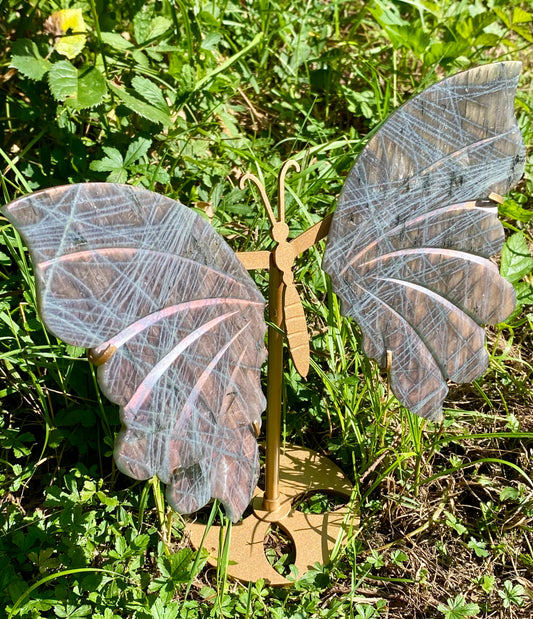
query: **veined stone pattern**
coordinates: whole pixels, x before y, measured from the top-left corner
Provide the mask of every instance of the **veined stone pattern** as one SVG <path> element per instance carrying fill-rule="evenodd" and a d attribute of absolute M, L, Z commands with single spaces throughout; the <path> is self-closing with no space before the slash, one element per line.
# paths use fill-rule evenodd
<path fill-rule="evenodd" d="M 481 323 L 495 324 L 507 318 L 515 306 L 514 290 L 487 258 L 500 250 L 505 236 L 495 208 L 487 199 L 491 192 L 503 195 L 522 177 L 526 151 L 514 115 L 514 100 L 521 63 L 505 62 L 475 68 L 439 82 L 402 106 L 384 123 L 363 150 L 347 178 L 330 229 L 323 267 L 332 279 L 334 291 L 340 296 L 344 314 L 354 318 L 362 330 L 365 353 L 384 367 L 391 357 L 390 379 L 393 392 L 406 407 L 424 417 L 438 419 L 442 416 L 442 403 L 448 391 L 447 378 L 457 382 L 471 381 L 485 372 L 488 362 Z"/>
<path fill-rule="evenodd" d="M 111 346 L 117 352 L 98 369 L 99 384 L 107 397 L 120 405 L 123 428 L 115 446 L 115 459 L 120 470 L 139 480 L 157 475 L 167 485 L 167 499 L 176 510 L 185 514 L 197 510 L 214 497 L 221 499 L 230 518 L 237 520 L 249 502 L 257 481 L 259 462 L 253 423 L 260 423 L 265 402 L 260 383 L 260 369 L 265 357 L 264 301 L 256 285 L 228 245 L 201 216 L 177 202 L 137 187 L 98 183 L 53 188 L 24 197 L 5 208 L 4 213 L 19 230 L 30 250 L 35 271 L 41 316 L 50 331 L 67 343 L 101 352 Z"/>

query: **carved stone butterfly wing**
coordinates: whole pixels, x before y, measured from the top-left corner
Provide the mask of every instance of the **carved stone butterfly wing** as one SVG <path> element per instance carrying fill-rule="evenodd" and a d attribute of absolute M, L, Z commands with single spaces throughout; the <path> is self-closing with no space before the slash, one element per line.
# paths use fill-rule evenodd
<path fill-rule="evenodd" d="M 521 178 L 526 153 L 514 115 L 514 98 L 521 65 L 516 61 L 477 67 L 437 83 L 399 108 L 366 145 L 348 176 L 333 217 L 323 263 L 342 302 L 343 313 L 354 318 L 361 327 L 365 353 L 384 367 L 390 354 L 390 384 L 397 398 L 412 411 L 427 418 L 440 419 L 442 403 L 447 393 L 447 378 L 457 382 L 471 381 L 485 372 L 488 362 L 481 323 L 496 324 L 509 316 L 515 306 L 513 287 L 501 277 L 489 257 L 500 250 L 505 236 L 494 205 L 487 199 L 491 193 L 504 194 Z"/>
<path fill-rule="evenodd" d="M 248 504 L 256 484 L 259 466 L 254 423 L 259 423 L 265 403 L 260 384 L 260 369 L 265 357 L 264 299 L 233 251 L 208 223 L 188 208 L 172 200 L 140 188 L 110 184 L 82 184 L 44 190 L 10 203 L 3 212 L 21 233 L 30 250 L 35 271 L 41 316 L 48 329 L 65 342 L 92 349 L 93 356 L 113 354 L 98 370 L 99 384 L 107 397 L 120 405 L 123 428 L 114 447 L 118 469 L 139 480 L 156 475 L 166 484 L 169 503 L 180 513 L 194 512 L 215 496 L 222 501 L 230 518 L 237 520 Z"/>

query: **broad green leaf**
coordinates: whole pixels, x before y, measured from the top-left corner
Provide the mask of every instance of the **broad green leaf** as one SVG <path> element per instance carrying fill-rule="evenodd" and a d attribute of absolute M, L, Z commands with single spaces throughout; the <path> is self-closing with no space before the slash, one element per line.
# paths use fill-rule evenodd
<path fill-rule="evenodd" d="M 517 282 L 533 270 L 533 259 L 524 234 L 523 232 L 517 232 L 510 237 L 505 243 L 502 250 L 500 271 L 503 277 L 512 283 Z"/>
<path fill-rule="evenodd" d="M 519 496 L 519 490 L 516 488 L 509 486 L 505 486 L 500 492 L 500 501 L 512 500 L 516 500 Z"/>
<path fill-rule="evenodd" d="M 472 17 L 467 17 L 459 20 L 456 27 L 456 31 L 461 35 L 463 39 L 469 39 L 481 34 L 485 28 L 496 20 L 496 16 L 490 12 L 485 12 Z"/>
<path fill-rule="evenodd" d="M 21 74 L 30 79 L 34 80 L 38 80 L 42 79 L 52 66 L 52 63 L 42 57 L 35 42 L 25 39 L 19 39 L 12 44 L 12 54 L 10 66 L 16 68 Z"/>
<path fill-rule="evenodd" d="M 155 598 L 154 602 L 150 608 L 150 614 L 153 619 L 177 619 L 180 613 L 181 604 L 175 601 L 169 601 L 167 602 L 159 598 Z"/>
<path fill-rule="evenodd" d="M 150 542 L 150 536 L 147 534 L 140 534 L 135 537 L 132 541 L 133 546 L 136 548 L 143 549 L 143 550 L 147 548 Z"/>
<path fill-rule="evenodd" d="M 171 127 L 172 123 L 170 116 L 152 105 L 146 103 L 129 94 L 123 89 L 116 86 L 110 82 L 108 84 L 109 89 L 121 100 L 124 105 L 137 114 L 153 122 L 163 124 L 164 126 Z"/>
<path fill-rule="evenodd" d="M 165 561 L 170 577 L 175 582 L 185 582 L 189 579 L 194 555 L 190 548 L 183 548 L 168 557 L 165 557 Z M 161 568 L 161 565 L 158 561 L 158 564 Z"/>
<path fill-rule="evenodd" d="M 110 172 L 106 179 L 107 182 L 112 183 L 125 184 L 128 179 L 128 173 L 126 169 L 120 168 L 121 169 L 116 169 Z"/>
<path fill-rule="evenodd" d="M 438 606 L 438 610 L 443 613 L 446 619 L 464 619 L 468 617 L 475 617 L 480 611 L 480 607 L 475 603 L 467 603 L 463 595 L 459 594 L 454 599 L 452 598 L 447 599 L 448 605 L 440 604 Z"/>
<path fill-rule="evenodd" d="M 483 576 L 478 579 L 478 583 L 481 587 L 486 593 L 490 593 L 493 590 L 496 579 L 493 575 L 484 574 Z"/>
<path fill-rule="evenodd" d="M 479 34 L 486 28 L 492 24 L 497 21 L 497 16 L 490 11 L 486 11 L 479 13 L 470 18 L 472 22 L 473 26 L 473 34 Z"/>
<path fill-rule="evenodd" d="M 370 4 L 368 9 L 369 11 L 380 25 L 384 28 L 391 26 L 399 26 L 408 25 L 407 21 L 402 18 L 399 7 L 392 3 L 387 2 L 383 0 L 375 0 L 375 2 Z"/>
<path fill-rule="evenodd" d="M 149 32 L 149 40 L 155 39 L 159 37 L 169 30 L 172 26 L 172 22 L 164 16 L 156 16 L 151 22 Z"/>
<path fill-rule="evenodd" d="M 373 91 L 367 90 L 358 91 L 348 87 L 341 85 L 341 90 L 346 98 L 346 103 L 348 111 L 358 115 L 362 114 L 366 118 L 371 119 L 375 114 L 375 95 Z"/>
<path fill-rule="evenodd" d="M 524 281 L 520 281 L 514 284 L 516 296 L 517 305 L 517 309 L 521 309 L 525 305 L 533 305 L 533 290 L 531 286 L 528 282 Z"/>
<path fill-rule="evenodd" d="M 98 105 L 103 99 L 107 91 L 105 80 L 99 70 L 94 67 L 88 66 L 76 69 L 69 60 L 63 60 L 55 63 L 50 70 L 49 75 L 49 83 L 52 94 L 56 100 L 65 101 L 65 104 L 76 109 L 82 109 Z"/>
<path fill-rule="evenodd" d="M 468 548 L 471 548 L 475 553 L 477 557 L 485 557 L 489 556 L 489 552 L 486 548 L 486 542 L 478 540 L 472 537 L 468 543 Z"/>
<path fill-rule="evenodd" d="M 68 101 L 67 104 L 79 109 L 93 107 L 101 103 L 107 92 L 107 88 L 105 80 L 102 74 L 97 68 L 89 66 L 85 66 L 78 70 L 78 95 L 76 101 Z"/>
<path fill-rule="evenodd" d="M 93 610 L 92 606 L 88 605 L 82 605 L 78 607 L 67 602 L 65 605 L 57 605 L 53 607 L 57 617 L 62 618 L 68 619 L 72 619 L 80 617 L 86 617 L 92 614 Z"/>
<path fill-rule="evenodd" d="M 149 188 L 155 183 L 167 184 L 170 180 L 170 177 L 167 171 L 163 168 L 147 164 L 128 165 L 128 170 L 135 175 L 139 175 L 144 178 L 148 183 L 142 183 Z"/>
<path fill-rule="evenodd" d="M 125 51 L 130 49 L 134 47 L 132 43 L 127 40 L 121 35 L 119 33 L 111 32 L 105 32 L 104 30 L 101 34 L 102 41 L 117 51 Z"/>
<path fill-rule="evenodd" d="M 72 357 L 75 358 L 79 358 L 85 355 L 86 351 L 86 349 L 78 347 L 71 345 L 66 345 L 65 348 L 66 356 Z M 58 418 L 56 416 L 53 420 L 57 423 L 56 419 Z"/>
<path fill-rule="evenodd" d="M 408 555 L 404 552 L 398 549 L 391 552 L 391 559 L 395 564 L 399 565 L 404 562 L 408 561 L 409 559 Z"/>
<path fill-rule="evenodd" d="M 96 493 L 98 497 L 102 504 L 103 504 L 107 507 L 113 508 L 117 507 L 122 503 L 115 497 L 113 497 L 107 496 L 104 492 L 100 491 Z M 135 544 L 135 539 L 134 542 Z"/>
<path fill-rule="evenodd" d="M 522 606 L 524 603 L 525 588 L 520 584 L 513 584 L 512 580 L 507 580 L 504 582 L 504 586 L 503 590 L 498 590 L 498 594 L 503 600 L 503 604 L 505 608 L 509 608 L 514 605 L 518 606 Z"/>
<path fill-rule="evenodd" d="M 477 46 L 482 46 L 487 47 L 496 46 L 500 41 L 500 36 L 494 33 L 488 32 L 484 32 L 477 36 L 474 40 L 474 44 Z"/>
<path fill-rule="evenodd" d="M 71 8 L 69 9 L 63 9 L 55 12 L 47 19 L 46 23 L 49 29 L 55 32 L 59 31 L 64 34 L 56 41 L 55 48 L 58 53 L 72 59 L 79 55 L 85 47 L 87 38 L 85 32 L 87 31 L 87 27 L 84 21 L 81 8 Z"/>
<path fill-rule="evenodd" d="M 467 603 L 462 606 L 457 610 L 462 614 L 458 615 L 462 618 L 463 617 L 474 617 L 478 615 L 480 611 L 480 606 L 476 603 Z"/>
<path fill-rule="evenodd" d="M 421 59 L 431 42 L 431 36 L 421 28 L 415 28 L 407 26 L 408 27 L 399 27 L 397 30 L 399 35 L 404 37 L 404 45 L 412 49 Z"/>
<path fill-rule="evenodd" d="M 160 167 L 156 168 L 155 166 L 150 166 L 145 175 L 150 181 L 162 184 L 166 184 L 170 182 L 170 177 L 168 173 L 165 169 Z"/>
<path fill-rule="evenodd" d="M 172 22 L 164 16 L 154 16 L 154 9 L 153 5 L 145 4 L 141 10 L 136 13 L 133 19 L 134 35 L 138 44 L 145 44 L 154 41 L 172 27 Z"/>
<path fill-rule="evenodd" d="M 142 137 L 140 137 L 130 143 L 127 150 L 124 160 L 124 166 L 128 167 L 133 164 L 140 159 L 146 154 L 152 143 L 152 140 Z"/>
<path fill-rule="evenodd" d="M 107 156 L 99 160 L 92 161 L 89 166 L 91 170 L 99 172 L 109 172 L 109 173 L 106 179 L 109 182 L 122 183 L 126 183 L 128 179 L 128 173 L 124 166 L 123 158 L 120 152 L 114 147 L 102 147 Z"/>
<path fill-rule="evenodd" d="M 457 41 L 444 43 L 438 42 L 431 45 L 424 57 L 424 61 L 427 66 L 438 63 L 447 64 L 454 61 L 458 58 L 464 55 L 468 55 L 471 45 L 469 41 L 458 37 Z"/>
<path fill-rule="evenodd" d="M 102 172 L 103 171 L 109 172 L 118 169 L 122 169 L 124 166 L 124 161 L 120 151 L 113 147 L 104 146 L 103 150 L 107 156 L 99 160 L 92 161 L 89 166 L 91 170 Z"/>
<path fill-rule="evenodd" d="M 460 522 L 457 519 L 451 512 L 445 511 L 446 519 L 446 523 L 449 527 L 453 529 L 461 536 L 469 530 Z"/>
<path fill-rule="evenodd" d="M 78 89 L 78 70 L 73 66 L 71 62 L 67 60 L 63 60 L 55 63 L 50 70 L 48 79 L 51 92 L 56 100 L 64 101 L 70 98 L 76 98 Z"/>
<path fill-rule="evenodd" d="M 227 135 L 232 138 L 237 138 L 240 134 L 238 125 L 234 116 L 223 110 L 217 111 L 217 116 L 219 117 L 223 131 Z"/>
<path fill-rule="evenodd" d="M 533 36 L 530 24 L 512 24 L 512 30 L 524 38 L 527 42 L 533 42 Z"/>
<path fill-rule="evenodd" d="M 162 91 L 156 84 L 149 79 L 142 76 L 135 76 L 132 80 L 132 85 L 136 92 L 153 105 L 165 113 L 169 115 L 169 108 Z"/>
<path fill-rule="evenodd" d="M 170 65 L 169 70 L 170 74 L 178 80 L 179 92 L 182 94 L 192 92 L 195 88 L 197 82 L 196 71 L 193 67 L 188 64 L 183 64 L 181 54 L 173 53 L 170 58 Z"/>
<path fill-rule="evenodd" d="M 533 20 L 533 14 L 528 12 L 523 9 L 519 7 L 515 7 L 513 11 L 513 15 L 512 20 L 513 28 L 516 24 L 523 23 L 531 23 Z"/>
<path fill-rule="evenodd" d="M 113 167 L 112 169 L 123 166 L 123 158 L 119 150 L 117 148 L 104 146 L 103 149 L 107 156 L 113 163 Z"/>
<path fill-rule="evenodd" d="M 144 52 L 138 49 L 133 49 L 131 52 L 132 59 L 141 67 L 148 68 L 150 67 L 150 62 L 148 58 Z"/>
<path fill-rule="evenodd" d="M 511 27 L 511 21 L 508 16 L 503 9 L 502 9 L 498 7 L 494 7 L 492 10 L 495 15 L 497 15 L 500 20 L 509 28 Z"/>
<path fill-rule="evenodd" d="M 218 32 L 210 32 L 205 38 L 202 42 L 201 47 L 202 49 L 209 50 L 215 49 L 218 44 L 222 38 L 222 35 Z"/>
<path fill-rule="evenodd" d="M 524 208 L 518 203 L 514 200 L 510 198 L 505 198 L 503 204 L 499 205 L 498 209 L 500 214 L 525 223 L 529 222 L 533 216 L 533 212 L 529 210 Z"/>
<path fill-rule="evenodd" d="M 153 18 L 154 9 L 153 5 L 144 4 L 140 10 L 134 15 L 133 22 L 133 31 L 136 42 L 140 45 L 149 39 L 150 23 Z"/>
<path fill-rule="evenodd" d="M 439 18 L 441 12 L 439 9 L 438 3 L 434 2 L 430 2 L 422 0 L 403 0 L 404 3 L 412 6 L 418 10 L 420 17 L 420 22 L 423 30 L 426 30 L 426 26 L 424 12 L 426 11 Z"/>

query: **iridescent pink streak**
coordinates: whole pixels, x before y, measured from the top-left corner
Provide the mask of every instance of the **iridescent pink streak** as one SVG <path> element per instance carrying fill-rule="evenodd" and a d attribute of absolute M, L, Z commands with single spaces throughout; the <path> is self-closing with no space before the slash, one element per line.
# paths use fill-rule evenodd
<path fill-rule="evenodd" d="M 211 298 L 207 299 L 199 299 L 182 303 L 164 308 L 146 316 L 133 323 L 109 340 L 103 343 L 93 350 L 96 355 L 100 354 L 110 346 L 114 346 L 117 349 L 139 333 L 160 321 L 173 315 L 181 311 L 195 310 L 217 305 L 230 304 L 244 305 L 247 306 L 260 304 L 246 300 L 230 298 Z"/>
<path fill-rule="evenodd" d="M 118 258 L 120 262 L 125 261 L 129 261 L 133 255 L 139 251 L 157 255 L 166 261 L 170 258 L 195 263 L 185 257 L 175 254 L 166 253 L 144 247 L 140 248 L 118 247 L 104 247 L 81 251 L 63 254 L 37 264 L 37 268 L 45 270 L 54 264 L 71 261 L 72 262 L 81 262 L 99 257 L 114 258 Z M 224 272 L 223 276 L 232 281 L 238 281 Z"/>
<path fill-rule="evenodd" d="M 194 385 L 180 413 L 180 418 L 183 424 L 184 418 L 190 418 L 194 413 L 194 407 L 197 400 L 205 385 L 222 357 L 242 333 L 250 326 L 246 325 L 229 340 L 211 361 L 202 373 Z M 172 470 L 178 467 L 180 463 L 180 458 L 179 449 L 175 449 L 174 441 L 171 440 L 166 442 L 165 447 L 167 455 L 165 461 L 168 461 L 168 468 Z M 224 417 L 219 416 L 214 423 L 225 423 Z M 239 360 L 239 366 L 244 355 L 244 351 Z"/>
<path fill-rule="evenodd" d="M 366 253 L 371 252 L 373 248 L 379 245 L 383 238 L 390 237 L 403 229 L 408 230 L 412 227 L 421 225 L 426 221 L 430 221 L 437 218 L 442 215 L 455 212 L 460 213 L 473 210 L 480 211 L 484 211 L 490 213 L 494 211 L 494 208 L 488 207 L 478 207 L 474 201 L 471 201 L 462 203 L 446 206 L 421 215 L 392 228 L 369 244 L 358 253 L 350 259 L 347 263 L 339 272 L 341 276 L 353 265 L 359 262 L 362 256 Z M 417 248 L 419 251 L 425 248 Z"/>
<path fill-rule="evenodd" d="M 238 313 L 236 310 L 222 315 L 206 323 L 191 333 L 181 341 L 154 366 L 141 383 L 127 404 L 124 408 L 124 415 L 126 416 L 137 411 L 144 401 L 148 396 L 159 379 L 173 363 L 177 357 L 181 354 L 193 343 L 201 337 L 213 329 L 225 320 Z"/>
<path fill-rule="evenodd" d="M 37 267 L 45 269 L 54 264 L 59 262 L 74 261 L 81 261 L 94 258 L 97 256 L 106 256 L 116 254 L 130 257 L 140 250 L 138 248 L 116 247 L 106 247 L 87 250 L 59 255 L 46 261 L 38 263 Z M 167 259 L 169 255 L 153 250 L 143 249 L 143 251 L 149 251 L 152 253 L 158 254 Z"/>
<path fill-rule="evenodd" d="M 186 414 L 191 411 L 191 408 L 198 397 L 209 377 L 220 360 L 226 352 L 243 332 L 247 329 L 249 325 L 246 325 L 232 337 L 230 341 L 226 343 L 208 365 L 197 380 L 188 397 L 183 408 L 183 413 Z M 237 365 L 240 365 L 244 352 L 243 353 Z"/>
<path fill-rule="evenodd" d="M 417 248 L 413 249 L 402 249 L 382 255 L 365 262 L 362 262 L 360 266 L 367 267 L 376 263 L 385 261 L 385 259 L 400 257 L 412 257 L 433 255 L 450 259 L 454 258 L 478 264 L 490 269 L 497 269 L 493 263 L 486 259 L 476 255 L 463 252 L 456 250 L 437 248 Z"/>

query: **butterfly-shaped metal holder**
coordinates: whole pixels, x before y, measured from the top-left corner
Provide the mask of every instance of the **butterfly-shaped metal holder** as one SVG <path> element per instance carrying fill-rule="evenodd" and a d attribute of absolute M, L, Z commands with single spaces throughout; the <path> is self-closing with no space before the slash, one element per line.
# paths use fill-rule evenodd
<path fill-rule="evenodd" d="M 288 160 L 282 167 L 278 177 L 278 213 L 276 217 L 264 187 L 257 177 L 248 173 L 239 179 L 241 190 L 248 180 L 257 186 L 271 225 L 270 234 L 276 245 L 272 251 L 239 252 L 237 256 L 247 270 L 265 269 L 269 271 L 269 306 L 266 435 L 264 475 L 264 491 L 257 488 L 251 503 L 252 513 L 240 522 L 232 526 L 229 576 L 250 583 L 261 578 L 272 584 L 283 585 L 290 582 L 273 568 L 267 560 L 264 549 L 265 539 L 272 524 L 279 525 L 294 543 L 295 557 L 294 563 L 300 575 L 309 570 L 316 562 L 327 563 L 337 541 L 342 539 L 343 525 L 354 525 L 347 507 L 321 514 L 304 513 L 292 507 L 296 499 L 310 492 L 318 491 L 344 496 L 348 502 L 353 486 L 340 468 L 327 458 L 309 449 L 281 444 L 281 430 L 283 378 L 283 338 L 286 338 L 291 358 L 299 374 L 306 378 L 310 361 L 309 339 L 303 307 L 293 276 L 293 266 L 298 256 L 327 236 L 332 219 L 330 215 L 294 239 L 289 240 L 289 227 L 285 221 L 285 176 L 291 166 L 299 172 L 300 166 L 295 160 Z M 205 534 L 205 525 L 191 524 L 188 528 L 193 545 L 206 547 L 210 552 L 210 560 L 215 564 L 219 549 L 220 527 L 213 527 Z"/>

